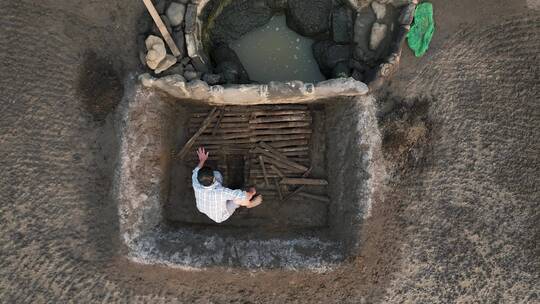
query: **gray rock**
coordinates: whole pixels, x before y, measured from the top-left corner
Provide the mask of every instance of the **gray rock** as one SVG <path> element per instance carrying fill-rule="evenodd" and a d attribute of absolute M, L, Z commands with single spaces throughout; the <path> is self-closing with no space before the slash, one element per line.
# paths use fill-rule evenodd
<path fill-rule="evenodd" d="M 200 79 L 201 75 L 201 73 L 196 71 L 185 71 L 184 74 L 184 76 L 187 81 L 191 81 L 196 79 Z"/>
<path fill-rule="evenodd" d="M 174 1 L 185 5 L 186 5 L 191 1 L 187 0 L 176 0 Z"/>
<path fill-rule="evenodd" d="M 206 73 L 202 76 L 202 80 L 209 84 L 210 85 L 214 85 L 219 84 L 224 82 L 224 78 L 222 74 L 214 74 Z"/>
<path fill-rule="evenodd" d="M 312 49 L 313 55 L 318 64 L 322 74 L 329 78 L 331 77 L 331 73 L 332 67 L 328 65 L 327 61 L 326 61 L 328 49 L 334 45 L 335 45 L 335 42 L 328 40 L 322 40 L 312 43 Z"/>
<path fill-rule="evenodd" d="M 376 17 L 372 10 L 367 7 L 365 7 L 357 14 L 354 26 L 354 39 L 353 39 L 356 44 L 364 49 L 368 48 L 371 30 L 373 24 L 376 20 Z"/>
<path fill-rule="evenodd" d="M 162 73 L 162 75 L 166 76 L 171 75 L 183 75 L 184 73 L 184 69 L 181 63 L 177 63 Z"/>
<path fill-rule="evenodd" d="M 380 20 L 384 18 L 386 14 L 386 6 L 376 1 L 374 1 L 371 3 L 371 7 L 376 16 L 377 20 Z"/>
<path fill-rule="evenodd" d="M 211 54 L 213 61 L 217 64 L 216 71 L 218 73 L 222 73 L 227 83 L 249 83 L 249 76 L 247 72 L 244 68 L 241 62 L 234 51 L 224 44 L 221 44 L 213 49 Z"/>
<path fill-rule="evenodd" d="M 195 69 L 203 73 L 207 73 L 209 70 L 209 64 L 210 66 L 209 60 L 206 55 L 204 55 L 201 53 L 191 57 L 191 62 Z"/>
<path fill-rule="evenodd" d="M 266 0 L 266 5 L 270 8 L 275 11 L 282 11 L 286 9 L 287 7 L 287 0 Z"/>
<path fill-rule="evenodd" d="M 332 73 L 332 78 L 346 78 L 350 76 L 350 68 L 347 62 L 346 61 L 342 61 L 338 63 L 337 63 L 335 67 L 333 68 Z"/>
<path fill-rule="evenodd" d="M 166 56 L 166 51 L 164 43 L 162 39 L 154 35 L 150 35 L 145 41 L 146 49 L 147 47 L 146 62 L 148 67 L 152 69 L 156 69 L 158 65 Z"/>
<path fill-rule="evenodd" d="M 185 71 L 195 71 L 195 67 L 191 64 L 187 64 L 186 66 L 185 64 Z"/>
<path fill-rule="evenodd" d="M 180 62 L 181 64 L 185 66 L 189 64 L 191 59 L 189 57 L 185 57 L 181 59 Z"/>
<path fill-rule="evenodd" d="M 352 54 L 350 45 L 333 45 L 327 50 L 326 55 L 326 65 L 329 67 L 333 68 L 340 62 L 346 62 L 347 66 Z"/>
<path fill-rule="evenodd" d="M 335 9 L 332 15 L 332 36 L 334 41 L 338 43 L 350 43 L 352 39 L 353 15 L 352 17 L 353 12 L 346 7 L 342 6 Z"/>
<path fill-rule="evenodd" d="M 180 52 L 179 58 L 183 57 L 186 55 L 185 38 L 184 33 L 180 28 L 179 30 L 175 30 L 172 34 L 172 37 L 176 45 Z"/>
<path fill-rule="evenodd" d="M 187 7 L 184 19 L 185 21 L 184 29 L 186 33 L 194 33 L 195 31 L 196 26 L 197 10 L 197 5 L 193 4 L 188 4 Z"/>
<path fill-rule="evenodd" d="M 154 4 L 154 8 L 155 7 L 157 11 L 160 15 L 165 13 L 165 10 L 167 2 L 166 0 L 156 0 Z"/>
<path fill-rule="evenodd" d="M 185 5 L 180 3 L 172 2 L 169 6 L 166 11 L 166 15 L 169 19 L 170 23 L 173 27 L 179 25 L 183 22 L 185 13 L 186 11 L 186 7 Z"/>
<path fill-rule="evenodd" d="M 329 31 L 329 23 L 332 10 L 333 7 L 332 0 L 295 0 L 293 1 L 288 1 L 288 8 L 286 12 L 286 21 L 289 28 L 304 36 L 316 38 L 316 37 L 320 37 Z"/>
<path fill-rule="evenodd" d="M 361 71 L 355 70 L 353 70 L 351 77 L 355 79 L 356 80 L 360 81 L 364 81 L 364 75 Z"/>
<path fill-rule="evenodd" d="M 385 37 L 387 29 L 387 25 L 379 23 L 375 22 L 377 23 L 374 23 L 371 31 L 370 42 L 369 46 L 371 50 L 377 50 L 379 46 Z"/>
<path fill-rule="evenodd" d="M 266 4 L 266 0 L 236 0 L 230 2 L 223 7 L 221 14 L 217 15 L 214 20 L 213 26 L 207 29 L 211 39 L 214 44 L 228 44 L 233 41 L 238 39 L 245 34 L 256 28 L 263 26 L 272 18 L 274 11 Z"/>
<path fill-rule="evenodd" d="M 174 55 L 167 54 L 165 58 L 164 59 L 160 61 L 158 65 L 154 71 L 157 74 L 159 74 L 175 64 L 177 62 L 176 57 L 172 56 Z"/>

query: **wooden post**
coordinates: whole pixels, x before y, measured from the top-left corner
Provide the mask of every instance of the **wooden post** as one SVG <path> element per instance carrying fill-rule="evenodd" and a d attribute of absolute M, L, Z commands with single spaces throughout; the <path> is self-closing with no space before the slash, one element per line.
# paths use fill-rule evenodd
<path fill-rule="evenodd" d="M 305 185 L 322 186 L 326 185 L 329 183 L 325 180 L 321 179 L 301 178 L 285 178 L 280 181 L 281 184 L 294 185 Z"/>
<path fill-rule="evenodd" d="M 156 24 L 162 35 L 165 41 L 169 47 L 173 55 L 176 57 L 180 56 L 181 54 L 179 50 L 167 29 L 161 18 L 159 14 L 155 8 L 151 0 L 143 0 L 144 3 L 151 16 Z"/>

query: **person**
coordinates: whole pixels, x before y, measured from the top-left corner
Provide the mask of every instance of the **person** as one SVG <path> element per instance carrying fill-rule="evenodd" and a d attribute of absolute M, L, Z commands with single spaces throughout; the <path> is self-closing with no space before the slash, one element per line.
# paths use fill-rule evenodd
<path fill-rule="evenodd" d="M 215 171 L 205 165 L 209 155 L 202 146 L 197 151 L 199 162 L 197 166 L 193 171 L 192 178 L 192 182 L 196 200 L 196 205 L 198 210 L 206 215 L 215 222 L 220 223 L 228 219 L 234 213 L 236 209 L 242 206 L 249 208 L 256 207 L 262 203 L 262 196 L 256 194 L 256 188 L 251 188 L 247 191 L 230 189 L 223 186 L 223 176 L 219 171 Z"/>

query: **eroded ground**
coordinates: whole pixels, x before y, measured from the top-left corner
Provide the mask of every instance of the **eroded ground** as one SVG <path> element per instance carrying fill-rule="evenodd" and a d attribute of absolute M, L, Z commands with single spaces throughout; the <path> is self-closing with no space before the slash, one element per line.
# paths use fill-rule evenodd
<path fill-rule="evenodd" d="M 389 165 L 399 162 L 362 230 L 364 245 L 356 258 L 328 273 L 210 269 L 196 272 L 135 265 L 121 258 L 115 204 L 110 195 L 117 147 L 112 116 L 101 115 L 114 108 L 117 91 L 129 90 L 129 81 L 121 85 L 113 79 L 128 80 L 136 65 L 134 22 L 143 9 L 142 2 L 119 1 L 39 1 L 1 2 L 3 42 L 0 46 L 2 72 L 0 136 L 1 179 L 0 230 L 0 301 L 6 303 L 117 303 L 150 303 L 295 302 L 301 303 L 440 302 L 471 302 L 532 303 L 538 301 L 538 175 L 540 142 L 539 83 L 540 13 L 527 7 L 527 1 L 434 1 L 438 30 L 429 53 L 417 60 L 407 50 L 388 94 L 381 98 L 381 127 L 398 126 L 408 140 L 401 143 L 388 137 Z M 97 107 L 92 106 L 87 79 L 106 69 L 102 64 L 113 68 L 103 76 L 114 80 L 95 88 Z M 96 59 L 84 60 L 94 51 Z M 427 99 L 428 109 L 420 107 Z"/>

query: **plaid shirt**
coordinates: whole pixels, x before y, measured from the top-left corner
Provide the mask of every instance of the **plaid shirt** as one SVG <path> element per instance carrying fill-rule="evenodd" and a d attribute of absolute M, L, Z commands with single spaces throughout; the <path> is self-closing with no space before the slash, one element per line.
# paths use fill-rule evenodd
<path fill-rule="evenodd" d="M 192 182 L 196 200 L 196 205 L 199 211 L 205 214 L 215 222 L 220 223 L 228 219 L 234 212 L 238 205 L 232 201 L 236 199 L 243 200 L 247 199 L 247 192 L 240 190 L 232 190 L 222 186 L 223 178 L 219 171 L 214 171 L 214 175 L 216 178 L 215 182 L 209 186 L 204 186 L 199 183 L 197 177 L 199 169 L 197 166 L 193 171 L 192 178 Z"/>

